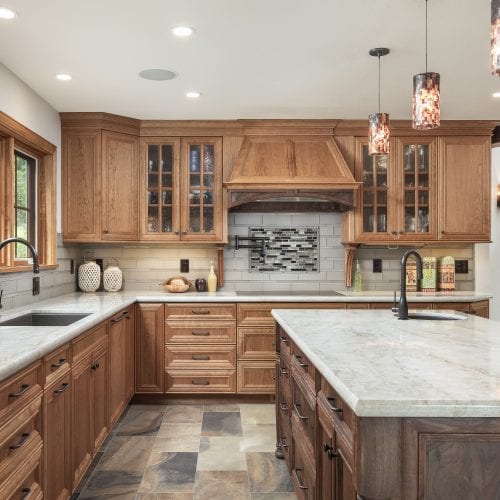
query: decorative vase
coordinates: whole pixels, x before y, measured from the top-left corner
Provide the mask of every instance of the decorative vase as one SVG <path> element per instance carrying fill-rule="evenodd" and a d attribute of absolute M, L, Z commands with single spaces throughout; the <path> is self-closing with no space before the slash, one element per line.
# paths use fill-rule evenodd
<path fill-rule="evenodd" d="M 117 265 L 109 265 L 103 273 L 103 285 L 105 290 L 109 292 L 115 292 L 119 291 L 122 287 L 123 279 L 123 274 Z M 116 259 L 113 259 L 117 263 Z"/>
<path fill-rule="evenodd" d="M 84 263 L 80 265 L 78 272 L 78 284 L 80 289 L 84 292 L 95 292 L 99 288 L 100 284 L 101 270 L 98 264 L 94 261 L 84 261 Z"/>

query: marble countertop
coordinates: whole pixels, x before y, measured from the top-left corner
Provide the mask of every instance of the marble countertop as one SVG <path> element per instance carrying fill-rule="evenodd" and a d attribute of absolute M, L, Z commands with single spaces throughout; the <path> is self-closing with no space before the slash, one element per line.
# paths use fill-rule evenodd
<path fill-rule="evenodd" d="M 418 320 L 399 321 L 390 311 L 380 310 L 300 310 L 273 310 L 273 316 L 329 383 L 360 417 L 500 417 L 500 322 L 467 315 L 467 320 L 444 321 Z"/>
<path fill-rule="evenodd" d="M 0 381 L 4 379 L 113 315 L 134 302 L 286 302 L 392 302 L 392 292 L 346 292 L 343 296 L 291 295 L 243 295 L 232 292 L 199 293 L 193 292 L 177 294 L 164 292 L 124 291 L 117 293 L 107 293 L 103 292 L 90 294 L 78 293 L 65 295 L 31 305 L 5 311 L 1 311 L 0 322 L 30 312 L 41 311 L 64 312 L 89 312 L 89 316 L 69 326 L 47 327 L 24 327 L 0 326 Z M 471 302 L 490 298 L 487 294 L 468 292 L 456 292 L 452 294 L 408 294 L 409 301 Z"/>

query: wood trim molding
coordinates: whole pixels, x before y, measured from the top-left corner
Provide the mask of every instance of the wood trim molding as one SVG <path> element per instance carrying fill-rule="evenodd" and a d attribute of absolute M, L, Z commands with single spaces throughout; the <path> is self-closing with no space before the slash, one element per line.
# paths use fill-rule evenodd
<path fill-rule="evenodd" d="M 62 128 L 73 127 L 81 128 L 82 127 L 99 128 L 116 132 L 126 133 L 134 135 L 139 135 L 141 121 L 133 118 L 101 112 L 60 112 L 61 122 Z"/>

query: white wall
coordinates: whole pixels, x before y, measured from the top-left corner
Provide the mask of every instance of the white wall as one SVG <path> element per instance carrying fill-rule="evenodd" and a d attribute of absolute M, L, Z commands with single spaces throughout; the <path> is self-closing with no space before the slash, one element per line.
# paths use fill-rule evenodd
<path fill-rule="evenodd" d="M 59 113 L 47 102 L 6 67 L 0 62 L 0 110 L 21 123 L 53 144 L 57 147 L 57 154 L 58 184 L 57 189 L 58 195 L 57 200 L 57 231 L 61 232 L 60 173 L 61 161 L 60 157 L 61 143 L 61 127 Z"/>
<path fill-rule="evenodd" d="M 496 204 L 496 187 L 500 182 L 500 146 L 492 148 L 492 201 L 491 224 L 491 232 L 492 244 L 477 244 L 475 250 L 476 272 L 476 289 L 479 291 L 484 291 L 492 294 L 493 298 L 490 303 L 490 318 L 496 320 L 500 320 L 500 209 Z"/>

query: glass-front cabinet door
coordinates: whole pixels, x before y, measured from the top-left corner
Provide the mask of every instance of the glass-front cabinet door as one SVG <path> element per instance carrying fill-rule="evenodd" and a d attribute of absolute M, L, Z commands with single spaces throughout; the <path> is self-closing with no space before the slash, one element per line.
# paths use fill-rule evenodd
<path fill-rule="evenodd" d="M 180 236 L 180 212 L 179 207 L 180 203 L 179 180 L 179 153 L 180 139 L 171 139 L 171 140 L 148 138 L 142 142 L 143 171 L 141 191 L 143 198 L 141 218 L 142 223 L 141 232 L 141 239 L 156 241 L 179 240 Z"/>
<path fill-rule="evenodd" d="M 375 156 L 369 156 L 367 141 L 359 138 L 357 145 L 356 168 L 356 179 L 363 183 L 359 194 L 356 221 L 356 231 L 358 238 L 364 241 L 386 241 L 392 238 L 391 232 L 395 230 L 395 214 L 393 209 L 392 196 L 393 183 L 395 182 L 390 163 L 390 156 L 379 155 Z"/>
<path fill-rule="evenodd" d="M 435 200 L 436 157 L 435 138 L 397 138 L 396 143 L 396 165 L 398 177 L 398 190 L 396 194 L 396 201 L 398 209 L 398 238 L 405 240 L 428 240 L 435 237 L 436 213 L 435 209 L 436 205 Z"/>
<path fill-rule="evenodd" d="M 183 138 L 181 144 L 182 151 L 181 156 L 181 239 L 191 241 L 216 241 L 222 239 L 222 142 L 221 138 Z"/>

